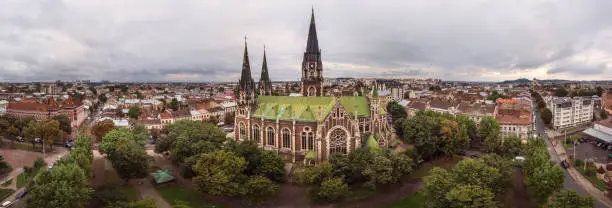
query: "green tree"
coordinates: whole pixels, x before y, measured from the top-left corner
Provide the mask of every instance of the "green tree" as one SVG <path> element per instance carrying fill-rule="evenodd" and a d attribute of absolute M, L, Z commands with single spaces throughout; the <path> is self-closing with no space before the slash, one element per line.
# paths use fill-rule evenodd
<path fill-rule="evenodd" d="M 168 133 L 166 136 L 159 139 L 155 151 L 159 153 L 169 151 L 171 159 L 174 163 L 178 164 L 187 160 L 187 158 L 201 154 L 221 149 L 222 144 L 226 141 L 226 134 L 220 129 L 214 125 L 205 122 L 181 120 L 167 126 Z"/>
<path fill-rule="evenodd" d="M 386 108 L 390 115 L 391 115 L 392 121 L 396 121 L 400 119 L 405 118 L 407 117 L 407 113 L 405 109 L 395 101 L 393 101 L 388 103 Z"/>
<path fill-rule="evenodd" d="M 253 176 L 247 181 L 246 186 L 246 192 L 245 196 L 249 204 L 261 204 L 267 202 L 271 198 L 277 195 L 280 190 L 280 186 L 275 183 L 271 180 L 266 177 L 262 176 Z"/>
<path fill-rule="evenodd" d="M 465 129 L 470 139 L 474 138 L 476 137 L 478 132 L 476 131 L 478 130 L 474 121 L 467 116 L 465 115 L 461 115 L 461 114 L 456 116 L 456 119 L 459 124 L 459 128 L 461 129 Z"/>
<path fill-rule="evenodd" d="M 550 162 L 540 166 L 537 171 L 534 171 L 526 177 L 525 182 L 528 188 L 533 191 L 537 199 L 541 202 L 545 202 L 550 195 L 562 189 L 563 187 L 564 177 L 563 170 L 557 165 Z"/>
<path fill-rule="evenodd" d="M 600 117 L 603 121 L 604 120 L 608 118 L 608 114 L 605 110 L 601 110 L 600 113 Z"/>
<path fill-rule="evenodd" d="M 47 171 L 41 171 L 35 178 L 29 189 L 30 196 L 27 202 L 27 207 L 37 208 L 38 207 L 55 207 L 78 208 L 85 207 L 91 197 L 92 190 L 89 186 L 89 181 L 84 171 L 76 164 L 60 164 Z"/>
<path fill-rule="evenodd" d="M 548 205 L 549 208 L 595 208 L 593 200 L 590 196 L 584 197 L 580 196 L 579 194 L 572 190 L 565 190 L 567 191 L 559 192 L 557 193 L 551 204 Z"/>
<path fill-rule="evenodd" d="M 259 164 L 255 170 L 255 174 L 260 174 L 265 176 L 277 182 L 282 182 L 286 181 L 285 171 L 284 169 L 285 165 L 282 158 L 276 152 L 268 151 L 264 151 L 261 155 L 260 159 Z"/>
<path fill-rule="evenodd" d="M 115 142 L 112 153 L 108 154 L 107 157 L 111 162 L 118 175 L 126 181 L 130 179 L 137 178 L 145 178 L 148 174 L 149 168 L 149 164 L 150 160 L 146 154 L 144 147 L 138 143 L 132 140 L 128 140 L 126 137 Z"/>
<path fill-rule="evenodd" d="M 341 200 L 349 194 L 349 189 L 348 185 L 344 182 L 342 178 L 336 177 L 328 178 L 321 182 L 321 185 L 312 189 L 310 194 L 312 198 L 316 201 L 320 201 L 329 202 Z"/>
<path fill-rule="evenodd" d="M 548 125 L 552 122 L 552 118 L 553 116 L 551 111 L 547 108 L 544 108 L 540 110 L 540 116 L 545 124 Z"/>
<path fill-rule="evenodd" d="M 299 181 L 303 184 L 314 185 L 319 184 L 325 180 L 325 179 L 333 177 L 332 172 L 333 166 L 328 162 L 323 162 L 315 166 L 307 168 L 300 171 L 296 172 L 296 175 L 298 175 Z"/>
<path fill-rule="evenodd" d="M 128 111 L 128 117 L 132 119 L 138 119 L 139 116 L 141 112 L 140 107 L 135 105 L 135 106 L 130 107 Z"/>
<path fill-rule="evenodd" d="M 41 126 L 35 121 L 29 121 L 27 125 L 27 126 L 24 127 L 23 132 L 24 138 L 31 142 L 34 148 L 36 143 L 35 141 L 36 139 L 41 137 Z"/>
<path fill-rule="evenodd" d="M 1 154 L 0 157 L 0 175 L 3 175 L 12 171 L 12 168 L 4 158 Z"/>
<path fill-rule="evenodd" d="M 208 153 L 200 154 L 196 159 L 196 164 L 192 167 L 196 174 L 193 180 L 199 191 L 212 195 L 227 195 L 231 196 L 242 195 L 243 191 L 244 191 L 241 186 L 245 180 L 243 173 L 246 167 L 246 161 L 232 152 L 229 152 L 221 150 Z"/>
<path fill-rule="evenodd" d="M 474 185 L 468 185 L 460 184 L 450 190 L 445 196 L 449 203 L 447 207 L 452 208 L 483 208 L 496 207 L 496 203 L 494 199 L 495 195 L 489 190 L 480 186 Z"/>
<path fill-rule="evenodd" d="M 64 133 L 60 128 L 60 123 L 56 120 L 48 120 L 43 122 L 42 121 L 40 128 L 40 135 L 42 140 L 49 145 L 47 146 L 52 148 L 53 146 L 52 144 L 63 139 L 64 135 Z"/>
<path fill-rule="evenodd" d="M 569 93 L 567 89 L 563 87 L 559 87 L 555 90 L 554 95 L 555 96 L 560 97 L 564 97 L 568 95 L 568 93 Z"/>
<path fill-rule="evenodd" d="M 372 190 L 376 188 L 376 184 L 389 184 L 393 182 L 396 182 L 396 178 L 393 177 L 393 162 L 382 153 L 378 152 L 374 152 L 373 160 L 372 160 L 370 165 L 366 166 L 362 173 L 366 177 L 369 179 L 364 185 Z"/>
<path fill-rule="evenodd" d="M 515 136 L 508 136 L 510 137 L 505 137 L 503 140 L 503 144 L 498 153 L 506 157 L 513 158 L 519 155 L 519 154 L 521 150 L 521 139 Z"/>
<path fill-rule="evenodd" d="M 175 111 L 178 110 L 179 106 L 179 103 L 177 99 L 175 98 L 173 98 L 170 103 L 170 104 L 169 108 Z"/>
<path fill-rule="evenodd" d="M 72 132 L 72 128 L 71 121 L 67 116 L 62 114 L 63 115 L 59 115 L 52 117 L 52 119 L 58 121 L 60 126 L 60 129 L 66 134 L 70 135 Z"/>
<path fill-rule="evenodd" d="M 483 119 L 482 119 L 479 126 L 479 137 L 484 140 L 485 150 L 488 152 L 494 152 L 500 149 L 501 145 L 500 132 L 500 126 L 496 120 L 492 117 L 487 117 Z"/>

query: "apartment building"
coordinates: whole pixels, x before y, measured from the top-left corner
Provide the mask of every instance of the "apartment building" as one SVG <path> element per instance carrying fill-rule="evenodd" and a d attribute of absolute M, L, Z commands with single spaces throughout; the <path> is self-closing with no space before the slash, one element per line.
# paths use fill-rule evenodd
<path fill-rule="evenodd" d="M 552 123 L 554 129 L 562 129 L 587 124 L 591 122 L 593 118 L 593 102 L 592 97 L 576 97 L 572 98 L 568 97 L 554 97 L 546 102 L 548 109 L 552 111 L 553 116 Z"/>

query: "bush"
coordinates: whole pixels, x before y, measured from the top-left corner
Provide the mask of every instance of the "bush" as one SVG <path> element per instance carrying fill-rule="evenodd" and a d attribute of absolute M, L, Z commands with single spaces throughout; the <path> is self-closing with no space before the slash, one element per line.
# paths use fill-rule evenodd
<path fill-rule="evenodd" d="M 592 177 L 596 175 L 597 171 L 597 169 L 596 168 L 592 166 L 588 166 L 585 171 L 585 173 L 584 171 L 585 176 L 590 177 Z"/>
<path fill-rule="evenodd" d="M 263 176 L 252 176 L 246 184 L 246 194 L 245 196 L 249 204 L 260 204 L 264 203 L 270 199 L 278 194 L 280 190 L 280 186 L 273 181 Z"/>
<path fill-rule="evenodd" d="M 311 189 L 311 198 L 316 201 L 323 202 L 328 202 L 337 201 L 343 199 L 348 195 L 349 191 L 348 185 L 346 184 L 342 178 L 336 177 L 332 177 L 334 178 L 329 178 L 324 180 L 319 187 L 314 187 L 316 188 Z"/>
<path fill-rule="evenodd" d="M 584 165 L 584 162 L 585 161 L 581 160 L 578 159 L 574 161 L 574 166 L 576 167 L 580 167 Z"/>

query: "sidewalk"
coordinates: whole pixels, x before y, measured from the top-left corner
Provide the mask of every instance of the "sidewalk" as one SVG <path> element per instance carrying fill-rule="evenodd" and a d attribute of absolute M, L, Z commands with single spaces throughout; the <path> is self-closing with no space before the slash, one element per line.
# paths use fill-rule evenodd
<path fill-rule="evenodd" d="M 596 200 L 608 207 L 612 207 L 612 199 L 611 199 L 603 194 L 605 193 L 594 187 L 592 183 L 581 174 L 572 166 L 567 168 L 567 170 L 569 175 L 575 180 L 576 184 L 580 185 L 588 194 Z M 560 160 L 564 160 L 568 159 L 566 152 L 562 145 L 556 141 L 551 141 L 553 144 L 555 152 L 558 156 Z"/>

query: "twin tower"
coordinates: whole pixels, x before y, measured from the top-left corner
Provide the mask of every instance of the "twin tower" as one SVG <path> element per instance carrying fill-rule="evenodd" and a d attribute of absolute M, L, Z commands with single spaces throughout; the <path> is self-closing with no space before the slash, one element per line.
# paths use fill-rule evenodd
<path fill-rule="evenodd" d="M 321 51 L 318 44 L 314 13 L 313 9 L 309 29 L 306 47 L 306 51 L 304 53 L 302 65 L 301 88 L 301 92 L 302 96 L 324 96 L 323 87 L 323 69 L 321 57 Z M 250 104 L 255 97 L 255 83 L 252 78 L 250 69 L 246 39 L 245 40 L 245 45 L 241 77 L 239 81 L 239 104 Z M 259 80 L 258 86 L 259 94 L 265 96 L 272 96 L 272 87 L 268 72 L 265 48 L 260 81 Z"/>

